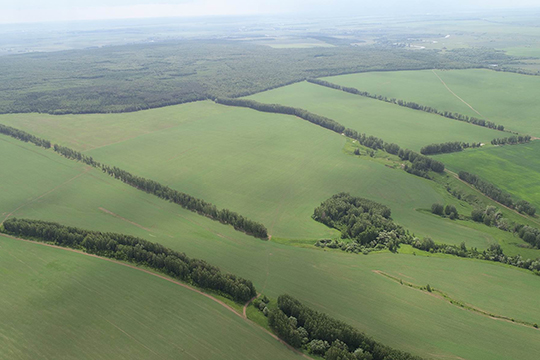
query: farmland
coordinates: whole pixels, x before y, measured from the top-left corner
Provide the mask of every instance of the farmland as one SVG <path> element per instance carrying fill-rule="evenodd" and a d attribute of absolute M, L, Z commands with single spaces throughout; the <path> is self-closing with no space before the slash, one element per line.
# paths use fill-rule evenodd
<path fill-rule="evenodd" d="M 463 70 L 435 71 L 428 70 L 424 71 L 377 72 L 329 77 L 324 79 L 343 86 L 352 87 L 375 94 L 411 101 L 430 106 L 443 111 L 451 111 L 482 118 L 504 125 L 507 129 L 535 136 L 540 136 L 537 115 L 540 109 L 536 99 L 539 95 L 540 77 L 485 70 Z M 464 102 L 451 93 L 448 88 L 461 98 Z M 449 87 L 446 88 L 441 79 Z"/>
<path fill-rule="evenodd" d="M 505 146 L 491 147 L 484 149 L 477 149 L 460 153 L 441 155 L 437 157 L 442 161 L 451 169 L 455 171 L 466 171 L 473 172 L 482 178 L 487 179 L 495 185 L 508 192 L 516 197 L 530 202 L 538 208 L 540 207 L 540 185 L 538 181 L 540 172 L 540 141 L 534 141 L 528 144 L 512 146 Z"/>
<path fill-rule="evenodd" d="M 535 284 L 536 277 L 526 272 L 490 263 L 458 259 L 389 254 L 382 254 L 366 256 L 311 250 L 257 240 L 136 190 L 89 169 L 86 174 L 64 185 L 61 192 L 52 192 L 20 209 L 15 215 L 50 219 L 56 218 L 67 224 L 137 235 L 186 252 L 192 256 L 202 257 L 226 270 L 253 280 L 257 288 L 270 296 L 289 293 L 305 301 L 312 306 L 345 320 L 392 346 L 422 354 L 453 354 L 464 357 L 477 357 L 488 351 L 494 360 L 515 357 L 528 359 L 530 344 L 535 344 L 536 330 L 470 313 L 429 295 L 404 287 L 373 272 L 375 270 L 406 274 L 419 283 L 433 280 L 420 274 L 436 267 L 449 274 L 456 265 L 465 267 L 459 278 L 466 282 L 470 276 L 477 279 L 476 294 L 484 292 L 489 299 L 495 291 L 500 299 L 516 296 L 525 303 L 535 292 L 535 285 L 514 287 L 510 284 L 528 283 Z M 39 188 L 37 193 L 46 192 L 45 185 L 40 190 L 38 177 L 40 164 L 54 170 L 58 168 L 73 168 L 76 174 L 81 165 L 30 145 L 2 141 L 3 152 L 32 162 L 33 173 L 18 174 L 14 163 L 3 164 L 23 186 Z M 502 302 L 475 304 L 484 306 L 490 311 L 533 320 L 537 317 L 527 304 L 510 309 Z M 433 284 L 450 293 L 455 292 L 460 299 L 474 304 L 481 295 L 472 296 L 468 292 L 455 290 L 458 280 L 445 276 Z M 493 279 L 483 273 L 502 278 L 500 284 L 509 283 L 506 287 L 492 285 Z M 73 174 L 69 172 L 63 176 L 58 175 L 57 181 L 62 183 Z M 19 194 L 21 204 L 29 201 L 28 194 Z M 102 212 L 99 206 L 115 212 L 115 216 Z M 113 192 L 116 196 L 112 199 L 106 198 Z M 192 220 L 183 222 L 183 216 Z M 486 332 L 477 332 L 480 327 Z M 443 322 L 449 326 L 440 327 Z"/>
<path fill-rule="evenodd" d="M 430 182 L 387 167 L 382 163 L 343 154 L 344 137 L 290 116 L 260 113 L 252 110 L 221 106 L 207 101 L 132 114 L 110 114 L 107 122 L 99 121 L 105 115 L 72 115 L 59 117 L 36 115 L 16 116 L 4 115 L 0 121 L 45 137 L 49 134 L 42 128 L 54 128 L 54 140 L 73 146 L 80 142 L 79 149 L 90 148 L 85 153 L 103 162 L 158 181 L 223 207 L 246 214 L 267 226 L 273 238 L 305 240 L 311 245 L 315 239 L 336 236 L 337 232 L 311 219 L 314 208 L 333 194 L 344 191 L 378 200 L 390 206 L 397 221 L 420 236 L 430 236 L 439 241 L 458 244 L 464 241 L 470 246 L 485 248 L 498 239 L 477 230 L 453 224 L 414 210 L 429 207 L 435 202 L 455 202 L 464 213 L 472 209 L 466 204 L 460 204 Z M 143 120 L 137 127 L 147 130 L 157 117 L 177 125 L 145 133 L 134 128 L 132 138 L 126 139 L 126 133 L 117 129 L 133 115 Z M 101 138 L 95 145 L 74 130 L 77 124 L 90 123 L 88 133 L 102 131 L 110 143 L 106 146 Z"/>
<path fill-rule="evenodd" d="M 467 124 L 435 115 L 404 108 L 376 100 L 354 95 L 308 83 L 303 82 L 253 95 L 250 99 L 266 103 L 277 103 L 300 108 L 331 118 L 357 131 L 382 138 L 386 141 L 396 143 L 400 146 L 418 151 L 423 146 L 432 143 L 439 143 L 451 141 L 478 142 L 489 142 L 494 138 L 502 136 L 500 132 L 479 127 L 472 127 Z"/>

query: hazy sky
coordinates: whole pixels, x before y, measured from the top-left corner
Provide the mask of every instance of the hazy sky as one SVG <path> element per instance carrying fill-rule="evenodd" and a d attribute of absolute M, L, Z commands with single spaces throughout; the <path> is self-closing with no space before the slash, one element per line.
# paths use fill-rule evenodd
<path fill-rule="evenodd" d="M 104 0 L 0 0 L 0 23 L 9 23 L 78 20 L 132 18 L 186 16 L 224 15 L 270 14 L 291 13 L 299 12 L 317 14 L 340 13 L 359 16 L 390 11 L 397 13 L 404 11 L 422 13 L 448 11 L 446 12 L 469 10 L 507 8 L 540 7 L 540 0 L 411 0 L 407 1 L 393 0 L 285 0 Z"/>

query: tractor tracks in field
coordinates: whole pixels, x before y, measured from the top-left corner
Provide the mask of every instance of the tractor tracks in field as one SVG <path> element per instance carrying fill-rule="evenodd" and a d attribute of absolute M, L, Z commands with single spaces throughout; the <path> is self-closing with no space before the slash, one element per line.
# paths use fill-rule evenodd
<path fill-rule="evenodd" d="M 244 304 L 242 314 L 237 311 L 223 301 L 194 287 L 173 279 L 167 276 L 133 265 L 115 260 L 84 252 L 80 250 L 73 249 L 36 241 L 20 238 L 2 233 L 0 233 L 0 237 L 8 238 L 16 241 L 20 241 L 48 247 L 71 252 L 99 259 L 110 262 L 154 276 L 172 283 L 194 292 L 207 298 L 215 302 L 242 319 L 250 325 L 261 330 L 284 345 L 290 350 L 299 355 L 312 360 L 312 358 L 295 348 L 294 348 L 268 330 L 247 318 L 246 310 L 250 303 L 261 295 L 259 294 Z"/>

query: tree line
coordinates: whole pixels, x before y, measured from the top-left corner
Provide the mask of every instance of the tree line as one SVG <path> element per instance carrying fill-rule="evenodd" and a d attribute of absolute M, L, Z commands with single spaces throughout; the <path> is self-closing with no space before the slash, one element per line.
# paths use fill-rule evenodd
<path fill-rule="evenodd" d="M 454 142 L 449 142 L 438 144 L 433 144 L 427 145 L 421 148 L 420 153 L 424 155 L 432 155 L 436 154 L 458 152 L 468 148 L 476 148 L 481 146 L 481 143 L 468 143 L 456 141 Z"/>
<path fill-rule="evenodd" d="M 492 226 L 504 231 L 508 231 L 518 235 L 523 240 L 532 246 L 540 249 L 540 230 L 533 227 L 511 221 L 503 217 L 503 213 L 499 211 L 493 206 L 487 206 L 484 210 L 480 209 L 474 209 L 471 213 L 471 219 L 474 221 L 483 223 L 488 226 Z"/>
<path fill-rule="evenodd" d="M 294 347 L 307 349 L 311 354 L 321 356 L 327 360 L 420 360 L 421 358 L 399 350 L 393 349 L 378 342 L 357 329 L 344 322 L 312 309 L 306 306 L 296 299 L 288 295 L 282 295 L 278 297 L 277 308 L 268 311 L 268 323 L 272 330 L 282 339 Z"/>
<path fill-rule="evenodd" d="M 26 132 L 6 125 L 0 124 L 0 133 L 14 138 L 26 142 L 30 142 L 38 146 L 46 148 L 51 148 L 51 142 L 47 140 L 37 137 Z"/>
<path fill-rule="evenodd" d="M 182 192 L 170 188 L 155 181 L 134 175 L 117 167 L 113 167 L 103 164 L 80 152 L 54 143 L 52 147 L 55 152 L 67 158 L 79 161 L 91 166 L 99 169 L 105 173 L 131 186 L 179 205 L 186 209 L 208 217 L 226 224 L 232 225 L 235 229 L 256 237 L 263 239 L 267 239 L 268 235 L 266 227 L 260 223 L 256 222 L 228 209 L 218 209 L 215 205 Z M 50 141 L 36 137 L 26 132 L 8 126 L 0 125 L 0 133 L 10 136 L 23 141 L 31 142 L 38 146 L 49 148 L 51 147 Z"/>
<path fill-rule="evenodd" d="M 199 287 L 216 291 L 238 302 L 246 302 L 257 294 L 251 281 L 226 273 L 221 272 L 219 268 L 209 264 L 203 260 L 189 258 L 183 253 L 167 248 L 160 244 L 147 241 L 133 236 L 115 233 L 105 233 L 61 225 L 57 223 L 34 220 L 11 218 L 3 223 L 4 232 L 11 235 L 54 244 L 65 247 L 82 250 L 88 253 L 145 266 Z"/>
<path fill-rule="evenodd" d="M 391 251 L 396 250 L 400 243 L 404 242 L 410 235 L 400 226 L 395 223 L 391 220 L 391 210 L 386 206 L 371 200 L 359 197 L 354 197 L 347 193 L 339 193 L 326 200 L 318 207 L 314 210 L 313 219 L 333 228 L 341 231 L 341 238 L 352 240 L 352 242 L 339 244 L 339 247 L 344 246 L 343 250 L 355 252 L 367 252 L 384 248 L 389 248 Z M 323 247 L 338 247 L 336 243 L 329 241 L 320 241 L 315 245 Z"/>
<path fill-rule="evenodd" d="M 453 112 L 438 110 L 434 108 L 416 103 L 393 98 L 389 98 L 385 96 L 372 94 L 366 91 L 361 91 L 355 88 L 350 87 L 346 87 L 323 80 L 310 78 L 306 80 L 311 83 L 339 90 L 349 93 L 378 100 L 408 108 L 438 115 L 451 119 L 461 121 L 480 126 L 502 131 L 506 128 L 502 125 L 498 125 L 490 121 Z"/>
<path fill-rule="evenodd" d="M 527 135 L 520 135 L 516 136 L 512 136 L 510 137 L 493 139 L 491 142 L 492 145 L 515 145 L 520 144 L 527 143 L 531 141 L 531 136 Z"/>
<path fill-rule="evenodd" d="M 494 185 L 480 178 L 476 175 L 463 171 L 459 171 L 459 177 L 460 179 L 472 185 L 481 192 L 490 198 L 510 208 L 515 209 L 520 212 L 533 216 L 536 212 L 536 208 L 526 201 L 522 200 L 516 202 L 512 199 L 511 195 L 505 192 Z"/>
<path fill-rule="evenodd" d="M 223 105 L 245 107 L 264 112 L 276 113 L 297 116 L 305 120 L 346 136 L 352 139 L 357 140 L 359 144 L 375 150 L 382 150 L 388 153 L 399 156 L 403 160 L 410 161 L 412 165 L 405 165 L 405 171 L 415 175 L 430 178 L 428 174 L 430 170 L 438 172 L 443 172 L 445 168 L 443 163 L 407 149 L 401 149 L 399 145 L 392 143 L 388 143 L 381 139 L 374 136 L 367 135 L 346 127 L 332 119 L 312 113 L 306 110 L 278 104 L 267 104 L 248 99 L 224 98 L 216 98 L 215 102 Z"/>

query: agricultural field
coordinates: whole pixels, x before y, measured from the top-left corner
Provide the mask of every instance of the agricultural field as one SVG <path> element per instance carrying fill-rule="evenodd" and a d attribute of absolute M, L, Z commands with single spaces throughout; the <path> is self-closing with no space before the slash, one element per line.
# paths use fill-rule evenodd
<path fill-rule="evenodd" d="M 101 259 L 8 238 L 0 236 L 0 283 L 3 290 L 0 295 L 1 335 L 0 358 L 13 359 L 60 358 L 94 359 L 98 358 L 143 359 L 156 358 L 167 359 L 272 359 L 295 359 L 300 357 L 257 327 L 219 304 L 192 291 L 149 274 Z"/>
<path fill-rule="evenodd" d="M 497 146 L 484 149 L 478 149 L 470 150 L 458 153 L 439 155 L 436 158 L 442 161 L 453 171 L 462 171 L 472 172 L 501 188 L 519 199 L 523 199 L 540 208 L 540 141 L 536 140 L 526 144 L 507 146 Z"/>
<path fill-rule="evenodd" d="M 540 128 L 537 115 L 540 110 L 540 105 L 536 99 L 540 94 L 540 77 L 487 70 L 425 70 L 425 71 L 379 72 L 345 75 L 325 78 L 325 80 L 344 86 L 352 87 L 375 94 L 416 102 L 423 105 L 427 105 L 443 111 L 450 111 L 481 118 L 503 125 L 510 130 L 533 136 L 540 137 Z M 499 133 L 498 137 L 504 137 Z"/>
<path fill-rule="evenodd" d="M 81 164 L 62 158 L 51 152 L 2 136 L 3 169 L 10 174 L 11 182 L 2 177 L 1 212 L 8 213 L 25 203 L 13 216 L 55 220 L 70 225 L 136 235 L 185 252 L 190 256 L 202 258 L 228 271 L 253 280 L 258 290 L 274 298 L 283 293 L 289 293 L 315 308 L 350 323 L 388 345 L 429 357 L 449 357 L 505 359 L 534 359 L 539 349 L 537 340 L 538 330 L 472 313 L 428 294 L 401 285 L 375 272 L 383 271 L 422 285 L 429 283 L 461 300 L 492 312 L 528 321 L 536 321 L 540 315 L 530 300 L 537 294 L 538 278 L 527 272 L 493 263 L 449 257 L 383 253 L 366 256 L 289 246 L 272 241 L 258 240 L 127 186 L 92 169 L 72 181 L 66 181 L 86 170 Z M 122 315 L 129 311 L 136 312 L 141 303 L 161 301 L 176 315 L 167 320 L 157 317 L 172 329 L 183 326 L 178 319 L 185 305 L 192 309 L 190 295 L 168 283 L 154 282 L 148 284 L 149 292 L 129 294 L 130 283 L 137 283 L 137 290 L 145 289 L 149 276 L 131 269 L 84 256 L 1 238 L 2 255 L 2 271 L 12 271 L 21 264 L 13 255 L 20 259 L 36 254 L 36 260 L 31 264 L 38 272 L 49 263 L 55 263 L 42 272 L 58 286 L 75 286 L 66 277 L 77 279 L 91 289 L 73 294 L 75 303 L 87 301 L 83 295 L 92 290 L 107 294 L 103 301 L 117 296 L 132 305 L 131 309 L 120 308 L 119 313 L 106 318 L 125 331 L 135 326 L 134 320 Z M 88 318 L 102 330 L 117 332 L 117 328 L 95 316 L 89 317 L 104 308 L 98 304 L 91 311 L 74 313 L 68 320 L 78 325 L 80 319 Z M 140 339 L 148 331 L 129 333 L 150 348 L 176 335 L 158 330 Z M 218 321 L 229 322 L 235 331 L 242 332 L 241 319 L 225 311 Z M 190 313 L 189 322 L 198 320 L 203 330 L 208 318 Z M 67 344 L 48 342 L 50 351 L 63 351 Z M 15 184 L 35 192 L 7 192 Z M 11 279 L 19 283 L 29 274 L 18 271 Z M 24 323 L 16 323 L 18 334 L 30 334 Z M 459 287 L 460 281 L 475 284 L 473 292 Z M 27 280 L 32 286 L 21 287 L 21 291 L 36 292 L 34 281 Z M 216 305 L 202 301 L 195 308 L 211 308 Z M 141 344 L 135 344 L 129 351 L 147 351 Z M 62 310 L 54 306 L 55 311 L 40 316 L 52 317 Z M 187 350 L 192 338 L 187 338 L 180 346 Z M 254 333 L 251 344 L 261 344 Z M 458 266 L 461 270 L 452 278 L 451 272 Z M 127 344 L 134 341 L 120 332 Z M 22 161 L 29 165 L 23 169 L 17 164 Z M 511 299 L 515 306 L 509 307 L 505 299 Z M 103 212 L 100 207 L 113 212 L 116 216 Z M 148 327 L 155 326 L 156 322 L 149 319 Z M 111 273 L 118 274 L 119 283 L 112 277 Z M 171 346 L 159 351 L 165 352 L 174 350 Z M 36 333 L 46 342 L 45 333 Z M 55 297 L 55 305 L 64 303 Z M 216 339 L 228 339 L 216 333 Z M 440 277 L 430 274 L 436 269 Z M 269 351 L 280 351 L 257 345 Z M 182 301 L 172 301 L 181 296 Z"/>
<path fill-rule="evenodd" d="M 371 161 L 368 156 L 358 157 L 344 154 L 343 149 L 346 142 L 344 137 L 294 117 L 259 112 L 249 109 L 222 106 L 209 102 L 199 102 L 131 114 L 109 114 L 109 122 L 101 121 L 106 115 L 68 115 L 60 117 L 37 115 L 7 115 L 0 117 L 0 121 L 43 137 L 50 134 L 46 129 L 55 128 L 52 140 L 80 150 L 99 161 L 125 169 L 137 175 L 150 178 L 192 195 L 243 214 L 266 225 L 274 240 L 281 239 L 298 241 L 312 245 L 316 239 L 340 236 L 338 232 L 310 219 L 316 206 L 331 196 L 342 191 L 376 200 L 390 206 L 395 220 L 419 236 L 430 236 L 438 242 L 459 244 L 464 240 L 468 245 L 484 249 L 491 243 L 499 242 L 499 234 L 494 235 L 466 226 L 456 224 L 416 210 L 429 209 L 434 202 L 453 203 L 465 214 L 473 209 L 465 203 L 460 203 L 430 181 L 410 175 L 401 170 L 390 168 L 382 161 Z M 75 129 L 79 124 L 87 124 L 89 134 L 100 131 L 105 135 L 94 143 L 91 137 Z M 171 126 L 162 129 L 149 130 L 159 117 Z M 134 115 L 132 134 L 118 130 Z"/>
<path fill-rule="evenodd" d="M 501 136 L 501 132 L 468 124 L 427 113 L 406 108 L 376 100 L 305 82 L 303 82 L 257 94 L 248 98 L 265 103 L 277 103 L 305 109 L 314 113 L 328 117 L 337 121 L 346 126 L 363 133 L 381 138 L 387 142 L 396 143 L 402 147 L 418 151 L 424 146 L 433 143 L 439 143 L 451 141 L 476 142 L 488 143 L 494 138 Z"/>

